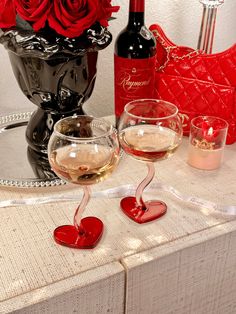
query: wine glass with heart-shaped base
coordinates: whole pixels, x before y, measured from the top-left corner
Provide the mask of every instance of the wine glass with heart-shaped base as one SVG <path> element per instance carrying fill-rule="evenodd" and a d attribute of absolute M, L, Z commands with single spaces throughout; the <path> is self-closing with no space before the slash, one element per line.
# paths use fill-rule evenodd
<path fill-rule="evenodd" d="M 159 200 L 151 200 L 144 202 L 142 196 L 144 190 L 152 180 L 155 174 L 154 162 L 170 157 L 176 151 L 180 144 L 182 139 L 182 124 L 179 116 L 177 107 L 173 104 L 162 100 L 148 99 L 140 99 L 129 102 L 125 107 L 124 111 L 120 118 L 118 126 L 120 144 L 125 152 L 129 155 L 140 161 L 146 162 L 148 169 L 148 173 L 145 179 L 139 185 L 134 196 L 129 196 L 122 199 L 120 203 L 121 208 L 126 215 L 137 223 L 144 223 L 158 218 L 166 213 L 167 209 L 167 205 L 163 202 Z"/>
<path fill-rule="evenodd" d="M 90 185 L 100 182 L 107 178 L 113 171 L 118 163 L 119 157 L 119 143 L 116 131 L 108 121 L 90 116 L 71 116 L 60 120 L 55 124 L 53 133 L 48 144 L 48 151 L 49 161 L 52 168 L 56 175 L 66 181 L 79 185 L 83 187 L 84 193 L 80 204 L 75 211 L 73 225 L 65 225 L 57 227 L 54 232 L 54 238 L 57 243 L 66 246 L 81 249 L 94 248 L 102 236 L 103 230 L 103 223 L 99 218 L 93 217 L 81 217 L 90 198 Z"/>

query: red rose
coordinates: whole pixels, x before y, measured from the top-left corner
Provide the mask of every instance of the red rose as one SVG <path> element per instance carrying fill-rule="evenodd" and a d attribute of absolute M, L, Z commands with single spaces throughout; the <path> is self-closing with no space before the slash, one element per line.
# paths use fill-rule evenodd
<path fill-rule="evenodd" d="M 12 0 L 0 0 L 0 28 L 8 28 L 16 25 L 16 13 L 14 5 Z"/>
<path fill-rule="evenodd" d="M 70 37 L 71 38 L 80 36 L 83 32 L 97 21 L 97 16 L 99 4 L 98 5 L 98 0 L 54 0 L 53 5 L 52 12 L 48 18 L 49 23 L 50 27 L 54 29 L 58 33 L 66 37 Z"/>
<path fill-rule="evenodd" d="M 17 12 L 20 16 L 23 19 L 30 22 L 34 30 L 37 31 L 44 27 L 52 6 L 51 1 L 49 0 L 15 0 L 15 4 Z"/>
<path fill-rule="evenodd" d="M 111 0 L 100 0 L 100 3 L 98 15 L 98 21 L 102 26 L 107 27 L 108 25 L 108 20 L 112 15 L 113 12 L 117 12 L 119 10 L 119 6 L 112 6 L 111 4 Z"/>

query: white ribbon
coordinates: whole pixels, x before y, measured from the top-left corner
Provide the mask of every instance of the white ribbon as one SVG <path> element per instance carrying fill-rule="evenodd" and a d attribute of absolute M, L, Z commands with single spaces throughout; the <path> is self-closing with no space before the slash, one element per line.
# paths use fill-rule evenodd
<path fill-rule="evenodd" d="M 236 215 L 236 205 L 230 205 L 226 206 L 217 204 L 194 196 L 188 196 L 181 193 L 172 186 L 166 185 L 160 182 L 153 182 L 146 188 L 145 192 L 151 193 L 155 192 L 155 195 L 158 191 L 164 191 L 169 193 L 178 199 L 184 202 L 197 206 L 198 208 L 205 209 L 218 212 L 229 215 Z M 7 207 L 27 205 L 41 204 L 45 204 L 52 203 L 58 201 L 66 202 L 67 201 L 77 201 L 81 200 L 82 192 L 77 193 L 79 194 L 73 195 L 69 195 L 61 194 L 45 197 L 41 197 L 29 198 L 6 200 L 0 201 L 0 208 Z M 137 187 L 131 184 L 123 185 L 117 187 L 91 193 L 93 198 L 121 198 L 130 195 L 134 195 Z"/>

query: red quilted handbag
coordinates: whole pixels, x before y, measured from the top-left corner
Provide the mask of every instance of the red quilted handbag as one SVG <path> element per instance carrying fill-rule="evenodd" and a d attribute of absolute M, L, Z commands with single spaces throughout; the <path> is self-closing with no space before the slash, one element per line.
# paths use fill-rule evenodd
<path fill-rule="evenodd" d="M 159 25 L 155 24 L 150 26 L 150 29 L 153 33 L 157 41 L 156 74 L 155 86 L 156 90 L 156 98 L 162 99 L 176 104 L 179 110 L 183 123 L 184 131 L 184 135 L 188 135 L 190 126 L 191 119 L 199 115 L 208 115 L 220 117 L 224 119 L 229 123 L 229 127 L 227 139 L 227 144 L 233 144 L 236 140 L 236 94 L 235 90 L 236 86 L 236 44 L 221 53 L 210 54 L 206 54 L 188 47 L 178 46 L 169 40 Z"/>

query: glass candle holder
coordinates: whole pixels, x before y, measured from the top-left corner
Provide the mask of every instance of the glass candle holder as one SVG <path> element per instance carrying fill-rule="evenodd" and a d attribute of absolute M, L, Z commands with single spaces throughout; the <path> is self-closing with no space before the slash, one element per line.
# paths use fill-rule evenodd
<path fill-rule="evenodd" d="M 220 118 L 211 116 L 199 116 L 191 120 L 190 134 L 189 138 L 188 159 L 187 161 L 190 166 L 200 169 L 207 170 L 213 170 L 219 168 L 221 164 L 223 159 L 223 155 L 226 139 L 228 128 L 228 123 L 224 120 Z"/>

